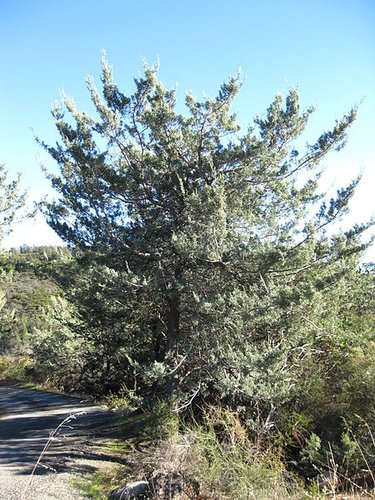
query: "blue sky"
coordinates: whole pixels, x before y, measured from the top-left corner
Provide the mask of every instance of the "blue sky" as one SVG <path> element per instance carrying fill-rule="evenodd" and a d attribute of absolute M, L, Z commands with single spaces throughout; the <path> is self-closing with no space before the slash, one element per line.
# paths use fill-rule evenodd
<path fill-rule="evenodd" d="M 178 96 L 182 104 L 185 91 L 191 91 L 198 97 L 215 94 L 220 83 L 241 67 L 244 84 L 234 109 L 238 111 L 240 122 L 245 125 L 257 114 L 264 113 L 276 92 L 286 93 L 290 86 L 298 87 L 303 106 L 314 104 L 318 107 L 306 132 L 306 140 L 312 140 L 355 104 L 363 100 L 357 121 L 352 128 L 346 149 L 326 159 L 327 173 L 323 180 L 326 188 L 339 187 L 362 171 L 364 180 L 352 205 L 352 214 L 348 222 L 358 222 L 374 214 L 375 150 L 373 119 L 375 111 L 375 2 L 371 0 L 281 0 L 277 1 L 215 0 L 145 0 L 141 2 L 113 0 L 102 2 L 83 0 L 0 0 L 1 77 L 0 82 L 0 161 L 6 164 L 11 176 L 20 170 L 31 199 L 37 199 L 50 191 L 39 166 L 39 159 L 53 166 L 34 141 L 33 131 L 48 142 L 57 140 L 50 109 L 62 89 L 72 96 L 83 111 L 91 108 L 84 81 L 86 74 L 99 80 L 101 50 L 105 48 L 117 80 L 123 90 L 131 92 L 133 78 L 142 68 L 143 60 L 153 63 L 160 58 L 160 77 L 168 87 L 178 85 Z M 39 218 L 14 230 L 6 245 L 54 243 L 56 239 Z M 375 261 L 375 250 L 368 255 Z"/>

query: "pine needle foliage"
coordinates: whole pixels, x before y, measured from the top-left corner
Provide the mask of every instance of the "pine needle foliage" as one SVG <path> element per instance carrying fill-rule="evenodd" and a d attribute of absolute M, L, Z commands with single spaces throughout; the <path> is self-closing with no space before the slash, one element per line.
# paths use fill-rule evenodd
<path fill-rule="evenodd" d="M 61 140 L 54 146 L 38 141 L 59 165 L 59 174 L 47 174 L 59 198 L 44 207 L 48 223 L 75 251 L 78 266 L 70 288 L 86 324 L 85 335 L 92 346 L 91 372 L 99 371 L 110 387 L 124 383 L 136 396 L 174 398 L 177 412 L 204 401 L 241 410 L 253 424 L 260 415 L 271 415 L 295 396 L 305 360 L 314 358 L 322 335 L 315 325 L 329 294 L 355 270 L 363 248 L 359 238 L 369 224 L 354 227 L 351 231 L 329 236 L 326 229 L 345 213 L 359 179 L 338 190 L 335 197 L 327 201 L 318 188 L 322 161 L 328 153 L 344 147 L 348 129 L 357 115 L 354 108 L 302 150 L 296 147 L 314 109 L 301 110 L 298 93 L 292 88 L 285 99 L 277 95 L 263 117 L 257 117 L 247 130 L 241 131 L 231 106 L 242 85 L 237 75 L 221 85 L 217 97 L 198 100 L 190 94 L 185 97 L 186 114 L 176 112 L 176 91 L 166 89 L 158 79 L 156 69 L 146 65 L 142 76 L 135 79 L 135 91 L 127 96 L 116 85 L 111 67 L 103 57 L 100 92 L 90 78 L 87 84 L 95 110 L 93 116 L 79 111 L 73 100 L 67 97 L 52 112 Z"/>

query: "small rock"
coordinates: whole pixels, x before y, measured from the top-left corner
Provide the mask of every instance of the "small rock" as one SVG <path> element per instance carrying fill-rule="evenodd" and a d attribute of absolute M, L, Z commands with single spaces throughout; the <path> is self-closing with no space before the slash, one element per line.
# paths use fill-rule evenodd
<path fill-rule="evenodd" d="M 120 500 L 141 499 L 145 498 L 149 490 L 149 486 L 147 481 L 135 481 L 137 482 L 128 483 L 123 486 L 118 487 L 118 488 L 111 492 L 110 496 L 110 500 Z"/>

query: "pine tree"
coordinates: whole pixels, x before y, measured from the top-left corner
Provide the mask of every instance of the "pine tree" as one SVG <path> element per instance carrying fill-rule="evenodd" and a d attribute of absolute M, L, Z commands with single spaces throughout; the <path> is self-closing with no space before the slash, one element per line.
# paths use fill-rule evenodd
<path fill-rule="evenodd" d="M 320 163 L 329 152 L 341 149 L 345 143 L 347 130 L 355 119 L 356 109 L 352 110 L 315 141 L 299 151 L 296 144 L 314 110 L 301 111 L 297 92 L 291 89 L 286 99 L 277 95 L 263 118 L 257 117 L 252 126 L 242 134 L 231 106 L 241 86 L 238 76 L 230 79 L 221 86 L 217 97 L 199 101 L 190 95 L 186 96 L 187 115 L 177 113 L 175 92 L 164 88 L 153 68 L 146 66 L 142 77 L 135 79 L 135 92 L 128 96 L 121 92 L 114 80 L 110 66 L 103 59 L 102 74 L 102 97 L 90 78 L 87 83 L 97 115 L 79 112 L 72 99 L 64 97 L 62 108 L 54 107 L 53 114 L 61 141 L 54 147 L 39 141 L 60 167 L 60 173 L 48 175 L 60 198 L 44 208 L 48 223 L 71 247 L 84 252 L 87 272 L 97 276 L 84 284 L 84 271 L 78 281 L 88 320 L 94 317 L 100 331 L 100 342 L 106 343 L 104 331 L 117 332 L 107 340 L 118 349 L 127 345 L 122 361 L 153 391 L 161 380 L 162 391 L 169 395 L 184 395 L 187 404 L 194 398 L 215 398 L 230 404 L 264 401 L 270 408 L 288 398 L 295 383 L 302 346 L 313 344 L 309 315 L 316 313 L 315 301 L 345 273 L 351 256 L 362 252 L 359 236 L 369 225 L 358 226 L 346 233 L 328 237 L 325 228 L 345 213 L 359 179 L 337 192 L 337 196 L 328 203 L 319 192 Z M 115 343 L 116 334 L 121 340 L 120 345 Z"/>

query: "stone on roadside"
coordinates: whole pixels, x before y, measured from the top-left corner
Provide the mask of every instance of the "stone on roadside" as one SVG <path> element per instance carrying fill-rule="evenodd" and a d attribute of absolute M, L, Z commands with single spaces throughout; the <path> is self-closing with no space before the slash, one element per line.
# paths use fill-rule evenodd
<path fill-rule="evenodd" d="M 138 499 L 142 499 L 146 498 L 149 491 L 149 486 L 147 481 L 135 481 L 137 482 L 128 483 L 124 485 L 119 487 L 111 492 L 110 496 L 110 500 L 123 500 Z"/>

